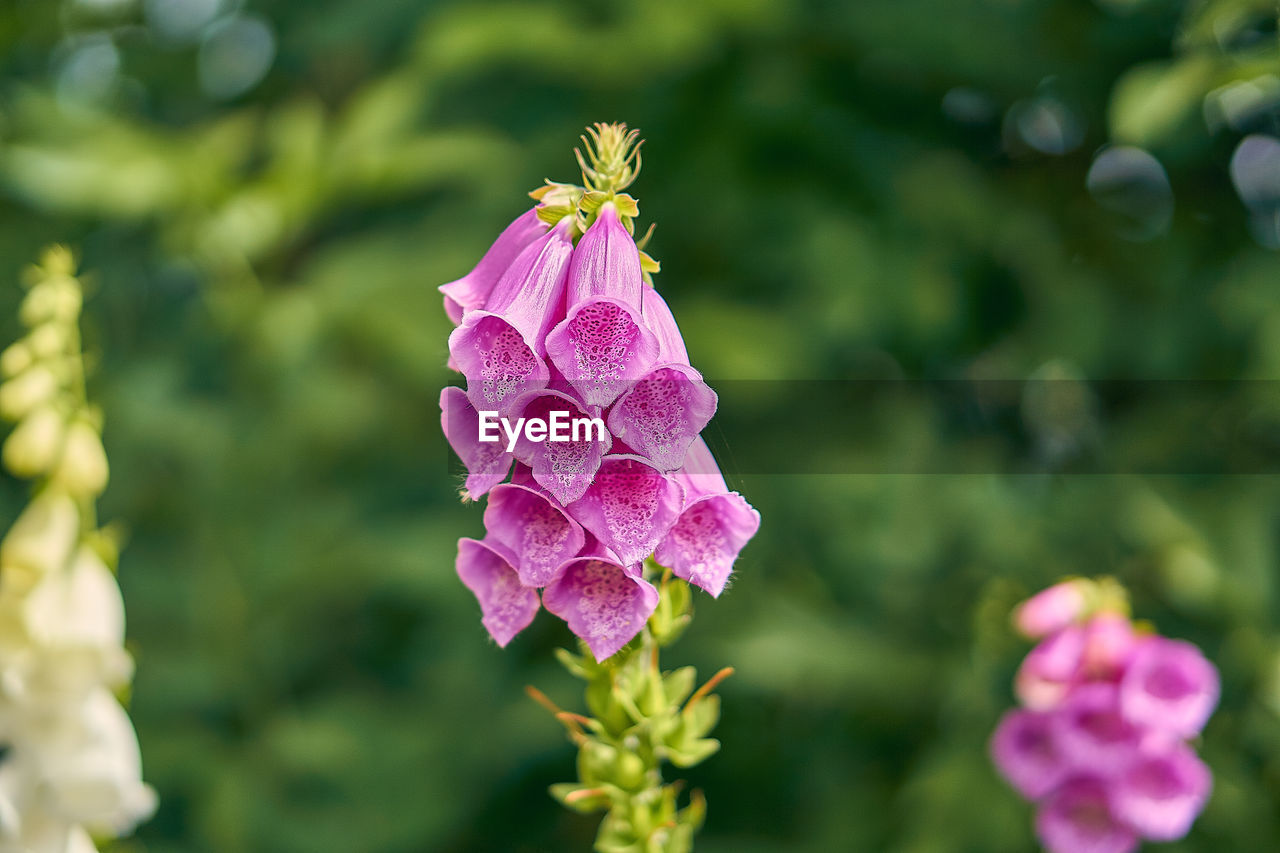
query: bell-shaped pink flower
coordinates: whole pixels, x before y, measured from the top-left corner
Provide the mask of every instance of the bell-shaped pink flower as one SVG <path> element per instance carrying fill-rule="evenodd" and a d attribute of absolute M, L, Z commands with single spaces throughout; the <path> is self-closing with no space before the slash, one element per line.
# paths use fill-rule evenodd
<path fill-rule="evenodd" d="M 492 488 L 484 514 L 484 524 L 487 532 L 486 541 L 496 551 L 502 554 L 515 569 L 522 584 L 529 587 L 544 587 L 556 579 L 565 562 L 580 553 L 586 541 L 583 528 L 549 498 L 535 489 L 524 485 L 504 484 Z"/>
<path fill-rule="evenodd" d="M 1139 749 L 1143 732 L 1121 713 L 1117 688 L 1111 684 L 1096 682 L 1077 686 L 1055 714 L 1055 738 L 1066 761 L 1073 767 L 1097 776 L 1109 778 L 1121 772 Z"/>
<path fill-rule="evenodd" d="M 1014 622 L 1019 631 L 1029 638 L 1037 639 L 1059 631 L 1082 617 L 1087 603 L 1086 584 L 1076 580 L 1069 580 L 1057 584 L 1041 591 L 1019 605 L 1014 613 Z"/>
<path fill-rule="evenodd" d="M 643 279 L 638 250 L 612 203 L 606 203 L 577 245 L 570 265 L 566 317 L 546 337 L 546 351 L 550 359 L 569 381 L 587 405 L 605 407 L 650 369 L 658 357 L 658 341 L 642 318 Z"/>
<path fill-rule="evenodd" d="M 1057 740 L 1053 713 L 1022 710 L 1011 710 L 1002 717 L 991 739 L 990 752 L 996 767 L 1015 789 L 1028 799 L 1038 799 L 1048 793 L 1064 779 L 1069 769 Z"/>
<path fill-rule="evenodd" d="M 729 491 L 722 475 L 705 441 L 698 437 L 689 447 L 685 464 L 672 478 L 685 487 L 686 502 L 678 518 L 656 548 L 655 559 L 661 564 L 672 569 L 674 574 L 700 587 L 716 598 L 723 591 L 739 553 L 760 528 L 760 514 L 737 493 Z"/>
<path fill-rule="evenodd" d="M 612 447 L 612 439 L 606 429 L 602 438 L 598 428 L 580 431 L 578 441 L 532 441 L 522 432 L 513 451 L 521 463 L 530 467 L 533 479 L 564 506 L 580 498 L 592 482 L 604 456 Z M 513 406 L 526 419 L 538 419 L 549 424 L 553 412 L 565 412 L 569 420 L 599 416 L 598 410 L 582 407 L 576 399 L 562 392 L 544 390 L 523 395 Z"/>
<path fill-rule="evenodd" d="M 562 314 L 565 285 L 572 248 L 569 227 L 568 218 L 524 249 L 498 281 L 483 308 L 467 311 L 460 326 L 449 337 L 450 358 L 467 379 L 467 395 L 477 410 L 494 410 L 505 416 L 511 414 L 513 401 L 522 394 L 545 387 L 549 378 L 544 342 L 547 331 Z"/>
<path fill-rule="evenodd" d="M 1081 668 L 1085 646 L 1085 634 L 1080 626 L 1072 625 L 1044 639 L 1026 655 L 1015 676 L 1015 692 L 1023 705 L 1036 710 L 1047 710 L 1059 706 L 1077 682 Z"/>
<path fill-rule="evenodd" d="M 639 566 L 627 567 L 604 549 L 593 547 L 595 554 L 569 560 L 562 568 L 560 577 L 543 591 L 543 602 L 547 610 L 566 621 L 572 631 L 586 643 L 598 662 L 602 662 L 623 647 L 639 632 L 656 609 L 659 598 L 657 590 L 640 576 Z"/>
<path fill-rule="evenodd" d="M 1142 756 L 1131 764 L 1113 787 L 1112 799 L 1115 813 L 1144 837 L 1156 841 L 1172 841 L 1184 837 L 1203 808 L 1212 789 L 1212 776 L 1208 768 L 1189 747 L 1181 743 L 1175 743 L 1159 753 Z"/>
<path fill-rule="evenodd" d="M 446 313 L 455 326 L 461 323 L 467 311 L 483 308 L 497 282 L 523 249 L 546 233 L 549 226 L 538 218 L 536 207 L 521 215 L 507 226 L 471 271 L 459 279 L 439 286 L 439 291 L 443 294 Z"/>
<path fill-rule="evenodd" d="M 447 441 L 469 471 L 465 481 L 466 495 L 476 501 L 492 488 L 506 478 L 514 458 L 513 454 L 505 450 L 505 441 L 483 442 L 479 441 L 479 421 L 478 414 L 462 389 L 450 386 L 443 389 L 440 398 L 442 428 Z"/>
<path fill-rule="evenodd" d="M 609 413 L 608 426 L 614 436 L 654 463 L 660 470 L 671 471 L 682 467 L 689 447 L 710 421 L 717 407 L 717 396 L 704 382 L 700 373 L 690 366 L 686 349 L 678 327 L 668 306 L 655 290 L 647 287 L 644 291 L 642 317 L 657 338 L 659 346 L 656 366 L 624 391 L 617 399 Z"/>
<path fill-rule="evenodd" d="M 1122 614 L 1111 612 L 1100 612 L 1084 625 L 1085 639 L 1082 666 L 1085 677 L 1098 680 L 1117 681 L 1128 666 L 1137 650 L 1144 641 L 1134 630 L 1132 622 Z"/>
<path fill-rule="evenodd" d="M 1078 777 L 1067 781 L 1045 799 L 1038 810 L 1036 821 L 1037 834 L 1048 853 L 1130 853 L 1137 848 L 1138 838 L 1132 829 L 1116 816 L 1106 786 L 1099 780 L 1086 777 Z"/>
<path fill-rule="evenodd" d="M 500 647 L 505 647 L 512 638 L 532 622 L 539 608 L 538 594 L 535 590 L 521 584 L 517 572 L 500 553 L 487 543 L 467 538 L 459 539 L 456 567 L 458 575 L 479 601 L 482 612 L 482 623 Z"/>
<path fill-rule="evenodd" d="M 1217 705 L 1220 688 L 1217 670 L 1192 643 L 1153 636 L 1146 640 L 1134 654 L 1120 684 L 1120 701 L 1124 714 L 1136 723 L 1183 737 L 1192 737 L 1199 733 Z"/>
<path fill-rule="evenodd" d="M 567 511 L 606 547 L 618 555 L 624 565 L 639 563 L 651 554 L 679 517 L 684 499 L 684 490 L 678 482 L 666 476 L 641 457 L 630 455 L 610 455 L 603 458 L 593 481 L 578 500 L 567 506 Z"/>

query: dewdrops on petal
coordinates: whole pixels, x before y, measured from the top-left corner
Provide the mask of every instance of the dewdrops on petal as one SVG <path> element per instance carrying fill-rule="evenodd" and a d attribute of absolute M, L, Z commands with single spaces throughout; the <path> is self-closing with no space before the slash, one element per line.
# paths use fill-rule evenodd
<path fill-rule="evenodd" d="M 550 358 L 588 405 L 608 406 L 636 380 L 641 379 L 658 358 L 658 340 L 642 318 L 641 301 L 645 289 L 638 248 L 621 221 L 616 204 L 605 203 L 575 249 L 569 272 L 567 317 L 547 336 L 546 347 Z"/>
<path fill-rule="evenodd" d="M 1002 718 L 992 739 L 991 754 L 997 769 L 1022 796 L 1039 803 L 1035 828 L 1049 853 L 1101 853 L 1135 850 L 1140 840 L 1169 841 L 1184 837 L 1208 800 L 1212 787 L 1212 774 L 1184 739 L 1198 735 L 1217 703 L 1219 687 L 1216 669 L 1194 645 L 1153 635 L 1134 626 L 1127 616 L 1127 602 L 1115 581 L 1071 581 L 1086 605 L 1078 611 L 1072 605 L 1037 624 L 1055 626 L 1025 658 L 1016 678 L 1017 695 L 1027 710 L 1012 710 Z M 1061 596 L 1061 584 L 1020 607 L 1015 622 L 1029 635 L 1021 618 Z M 1069 610 L 1075 613 L 1066 623 L 1058 617 Z"/>
<path fill-rule="evenodd" d="M 603 459 L 593 481 L 581 498 L 569 505 L 568 511 L 606 547 L 615 552 L 624 564 L 631 565 L 643 561 L 664 537 L 678 518 L 684 498 L 683 487 L 638 456 L 612 455 Z"/>
<path fill-rule="evenodd" d="M 561 572 L 566 561 L 578 554 L 585 544 L 585 535 L 581 526 L 571 518 L 549 497 L 527 486 L 510 483 L 496 486 L 490 494 L 484 517 L 489 545 L 504 555 L 515 569 L 520 580 L 525 586 L 541 588 L 555 580 Z"/>
<path fill-rule="evenodd" d="M 547 609 L 567 622 L 571 630 L 585 642 L 598 662 L 610 657 L 630 641 L 641 629 L 657 607 L 659 594 L 652 585 L 619 563 L 602 557 L 584 557 L 569 561 L 559 579 L 543 592 L 543 602 Z"/>

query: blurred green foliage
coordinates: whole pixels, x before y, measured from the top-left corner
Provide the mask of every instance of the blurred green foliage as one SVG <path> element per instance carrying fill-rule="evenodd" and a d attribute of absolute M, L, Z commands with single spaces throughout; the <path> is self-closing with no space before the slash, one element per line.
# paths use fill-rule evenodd
<path fill-rule="evenodd" d="M 138 669 L 132 708 L 160 813 L 119 849 L 168 851 L 564 851 L 589 849 L 594 819 L 562 812 L 545 787 L 572 775 L 572 748 L 520 688 L 532 681 L 566 705 L 577 699 L 550 651 L 570 638 L 547 614 L 503 653 L 485 638 L 474 601 L 453 574 L 454 539 L 480 531 L 480 508 L 458 504 L 436 411 L 449 329 L 434 286 L 465 271 L 544 177 L 575 179 L 569 147 L 588 121 L 622 119 L 645 131 L 647 168 L 634 188 L 664 270 L 657 280 L 682 323 L 694 362 L 710 378 L 1264 380 L 1223 386 L 1248 429 L 1275 443 L 1280 368 L 1279 270 L 1231 185 L 1230 158 L 1243 133 L 1276 131 L 1274 104 L 1215 122 L 1212 93 L 1279 72 L 1271 2 L 1148 0 L 645 0 L 641 2 L 411 2 L 407 0 L 11 0 L 0 8 L 0 267 L 0 317 L 13 317 L 18 269 L 52 240 L 77 245 L 96 291 L 87 310 L 114 476 L 102 512 L 132 528 L 120 568 Z M 787 448 L 787 435 L 712 434 L 731 480 L 765 517 L 727 596 L 707 602 L 669 663 L 738 669 L 723 687 L 722 752 L 687 775 L 711 800 L 702 851 L 1031 851 L 1030 810 L 993 773 L 984 749 L 1024 647 L 1009 634 L 1006 611 L 1022 596 L 1068 573 L 1113 573 L 1133 589 L 1136 614 L 1202 645 L 1223 670 L 1224 700 L 1203 741 L 1217 790 L 1191 836 L 1168 851 L 1274 851 L 1280 844 L 1280 519 L 1275 469 L 1250 476 L 1068 475 L 1087 432 L 1178 454 L 1184 412 L 1173 392 L 1160 405 L 1082 409 L 1011 400 L 1014 417 L 979 442 L 962 441 L 925 394 L 909 398 L 849 450 L 868 459 L 960 458 L 969 475 L 763 475 L 735 468 L 734 442 Z M 1133 206 L 1103 207 L 1085 187 L 1094 152 L 1109 140 L 1142 144 L 1162 163 L 1175 205 L 1152 229 L 1132 231 Z M 3 507 L 13 515 L 22 487 L 3 481 Z"/>

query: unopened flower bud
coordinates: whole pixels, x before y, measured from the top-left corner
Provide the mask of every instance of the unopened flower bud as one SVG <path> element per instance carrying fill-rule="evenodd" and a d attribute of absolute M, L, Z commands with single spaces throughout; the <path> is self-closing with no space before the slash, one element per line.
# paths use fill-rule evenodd
<path fill-rule="evenodd" d="M 6 468 L 17 477 L 32 478 L 48 472 L 57 462 L 67 431 L 64 415 L 53 405 L 44 405 L 27 415 L 11 433 L 5 441 L 0 455 Z"/>
<path fill-rule="evenodd" d="M 34 363 L 33 353 L 24 341 L 19 341 L 6 348 L 0 355 L 0 374 L 7 378 L 13 378 L 24 371 Z"/>
<path fill-rule="evenodd" d="M 52 477 L 74 496 L 96 496 L 104 491 L 108 481 L 109 473 L 108 461 L 99 434 L 89 423 L 78 419 L 68 426 L 61 461 Z"/>
<path fill-rule="evenodd" d="M 0 563 L 6 586 L 19 577 L 39 577 L 65 566 L 78 538 L 80 519 L 75 502 L 64 493 L 50 490 L 39 494 L 21 514 L 0 545 Z"/>
<path fill-rule="evenodd" d="M 30 351 L 38 359 L 52 359 L 65 351 L 67 344 L 67 332 L 64 325 L 57 323 L 46 323 L 34 329 L 26 339 Z"/>
<path fill-rule="evenodd" d="M 59 385 L 56 375 L 46 366 L 36 365 L 0 385 L 0 417 L 12 421 L 18 421 L 37 406 L 47 401 L 57 393 Z"/>
<path fill-rule="evenodd" d="M 1089 582 L 1084 580 L 1070 580 L 1057 584 L 1038 593 L 1018 606 L 1014 614 L 1014 621 L 1018 630 L 1027 637 L 1036 639 L 1050 635 L 1075 622 L 1083 616 L 1088 602 Z"/>
<path fill-rule="evenodd" d="M 82 299 L 79 287 L 72 279 L 59 277 L 44 280 L 33 286 L 24 299 L 20 309 L 20 318 L 25 326 L 34 327 L 50 320 L 71 321 L 79 315 Z"/>

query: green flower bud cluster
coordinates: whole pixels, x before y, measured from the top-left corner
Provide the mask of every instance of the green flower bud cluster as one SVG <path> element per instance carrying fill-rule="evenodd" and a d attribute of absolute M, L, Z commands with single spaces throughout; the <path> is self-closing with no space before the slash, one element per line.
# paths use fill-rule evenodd
<path fill-rule="evenodd" d="M 586 682 L 585 701 L 591 717 L 563 711 L 532 686 L 528 690 L 531 696 L 550 709 L 565 727 L 571 741 L 578 745 L 578 782 L 551 785 L 551 795 L 567 807 L 582 813 L 606 812 L 594 844 L 598 853 L 688 853 L 705 818 L 706 802 L 700 791 L 694 791 L 685 807 L 678 806 L 682 783 L 663 783 L 662 766 L 665 761 L 683 769 L 698 764 L 718 751 L 720 742 L 709 736 L 720 717 L 719 697 L 710 691 L 733 670 L 725 668 L 695 692 L 696 672 L 692 666 L 665 672 L 659 669 L 659 650 L 677 639 L 692 617 L 692 597 L 689 585 L 650 561 L 647 568 L 655 576 L 661 573 L 659 606 L 636 639 L 601 664 L 584 648 L 577 654 L 558 649 L 558 658 L 570 673 Z"/>
<path fill-rule="evenodd" d="M 82 292 L 69 251 L 55 246 L 28 273 L 20 317 L 27 335 L 0 354 L 0 416 L 17 424 L 0 450 L 4 465 L 13 475 L 34 480 L 32 499 L 0 543 L 0 715 L 5 720 L 6 782 L 0 793 L 0 849 L 94 850 L 92 838 L 123 835 L 155 809 L 155 793 L 142 782 L 137 736 L 117 696 L 128 688 L 134 662 L 124 646 L 125 610 L 115 575 L 119 546 L 116 531 L 97 527 L 95 501 L 108 484 L 108 465 L 101 439 L 101 414 L 87 402 L 79 329 Z"/>
<path fill-rule="evenodd" d="M 42 264 L 28 272 L 29 289 L 20 307 L 20 318 L 29 333 L 0 353 L 0 417 L 17 424 L 0 451 L 4 466 L 17 477 L 47 479 L 51 487 L 81 501 L 95 498 L 107 487 L 108 465 L 101 439 L 101 414 L 86 403 L 78 324 L 82 302 L 81 284 L 74 278 L 74 260 L 65 248 L 55 247 L 46 252 Z"/>
<path fill-rule="evenodd" d="M 635 234 L 635 220 L 639 214 L 638 202 L 634 197 L 622 191 L 631 185 L 638 176 L 642 165 L 640 150 L 642 143 L 636 129 L 628 130 L 626 123 L 607 124 L 597 123 L 582 136 L 583 149 L 575 148 L 574 152 L 582 172 L 582 185 L 546 181 L 544 186 L 528 194 L 540 202 L 537 212 L 540 219 L 554 226 L 566 217 L 574 217 L 573 236 L 575 242 L 593 223 L 604 204 L 612 202 L 629 233 Z M 660 271 L 660 263 L 644 251 L 654 229 L 652 224 L 645 235 L 637 242 L 643 274 L 652 284 L 651 275 Z"/>

